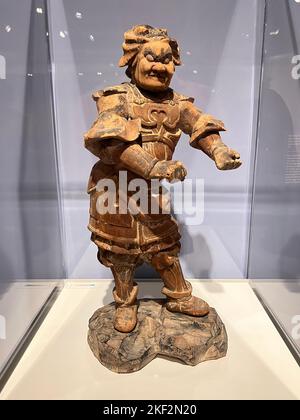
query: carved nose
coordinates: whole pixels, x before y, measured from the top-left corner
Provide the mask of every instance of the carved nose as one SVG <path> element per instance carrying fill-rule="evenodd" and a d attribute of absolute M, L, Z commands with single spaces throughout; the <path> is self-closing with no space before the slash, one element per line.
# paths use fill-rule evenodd
<path fill-rule="evenodd" d="M 163 63 L 157 62 L 153 65 L 152 70 L 155 71 L 159 72 L 163 72 L 165 71 L 165 67 Z"/>

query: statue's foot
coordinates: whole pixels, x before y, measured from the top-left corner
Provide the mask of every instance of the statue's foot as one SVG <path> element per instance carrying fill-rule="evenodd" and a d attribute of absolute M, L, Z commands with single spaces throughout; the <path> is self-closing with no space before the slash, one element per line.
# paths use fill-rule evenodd
<path fill-rule="evenodd" d="M 129 306 L 117 306 L 114 319 L 114 328 L 120 332 L 124 333 L 128 333 L 132 331 L 135 327 L 137 322 L 137 305 L 131 305 Z"/>
<path fill-rule="evenodd" d="M 167 309 L 172 312 L 177 312 L 189 315 L 196 316 L 204 316 L 208 314 L 210 309 L 209 305 L 203 300 L 194 296 L 190 296 L 185 298 L 175 299 L 169 299 L 166 305 Z"/>

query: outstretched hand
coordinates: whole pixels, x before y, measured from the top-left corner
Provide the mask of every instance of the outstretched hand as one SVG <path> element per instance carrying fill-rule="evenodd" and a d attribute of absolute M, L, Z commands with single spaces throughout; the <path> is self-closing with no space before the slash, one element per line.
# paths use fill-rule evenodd
<path fill-rule="evenodd" d="M 240 154 L 234 150 L 229 148 L 225 146 L 224 148 L 223 146 L 215 149 L 214 154 L 214 160 L 216 165 L 219 170 L 229 170 L 236 169 L 242 165 L 242 163 L 240 159 Z"/>
<path fill-rule="evenodd" d="M 178 161 L 168 161 L 164 160 L 156 163 L 156 164 L 150 173 L 150 178 L 166 179 L 170 182 L 178 181 L 182 181 L 186 178 L 187 172 L 182 162 Z"/>

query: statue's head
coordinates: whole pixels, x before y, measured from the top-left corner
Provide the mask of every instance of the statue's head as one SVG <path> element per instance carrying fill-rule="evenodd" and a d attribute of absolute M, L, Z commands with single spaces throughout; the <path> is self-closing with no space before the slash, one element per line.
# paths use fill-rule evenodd
<path fill-rule="evenodd" d="M 154 28 L 148 25 L 140 25 L 135 26 L 124 34 L 123 55 L 119 62 L 119 67 L 127 66 L 126 74 L 137 86 L 149 91 L 163 91 L 168 89 L 173 75 L 175 71 L 175 65 L 181 65 L 178 45 L 176 40 L 169 38 L 168 34 L 166 29 Z"/>

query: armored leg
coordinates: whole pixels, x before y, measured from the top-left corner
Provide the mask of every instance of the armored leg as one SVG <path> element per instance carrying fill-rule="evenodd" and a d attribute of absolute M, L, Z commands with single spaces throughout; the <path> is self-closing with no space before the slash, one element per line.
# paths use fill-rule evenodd
<path fill-rule="evenodd" d="M 138 286 L 133 280 L 135 270 L 137 262 L 137 257 L 125 255 L 115 254 L 111 252 L 99 250 L 98 254 L 98 258 L 101 263 L 111 268 L 115 283 L 115 287 L 113 291 L 113 295 L 116 305 L 116 310 L 114 320 L 114 326 L 118 331 L 126 333 L 130 332 L 135 328 L 137 321 L 137 306 L 136 301 L 138 290 Z"/>
<path fill-rule="evenodd" d="M 170 311 L 184 313 L 188 315 L 199 316 L 204 316 L 208 314 L 209 310 L 209 305 L 202 299 L 192 296 L 192 288 L 190 283 L 184 279 L 178 255 L 179 251 L 179 246 L 176 246 L 170 250 L 158 253 L 153 256 L 151 262 L 153 266 L 159 273 L 164 283 L 163 291 L 161 292 L 167 296 L 167 301 L 166 308 Z"/>

